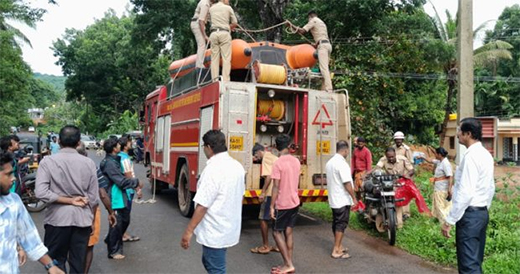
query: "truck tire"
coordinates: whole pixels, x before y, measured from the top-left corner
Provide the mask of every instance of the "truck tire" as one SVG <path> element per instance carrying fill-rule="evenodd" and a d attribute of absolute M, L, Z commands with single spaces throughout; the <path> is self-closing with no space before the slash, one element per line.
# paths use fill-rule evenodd
<path fill-rule="evenodd" d="M 391 246 L 395 245 L 396 239 L 396 225 L 397 227 L 396 220 L 396 212 L 394 208 L 388 208 L 387 211 L 387 219 L 388 225 L 387 229 L 388 235 L 388 241 Z"/>
<path fill-rule="evenodd" d="M 182 215 L 186 217 L 191 217 L 193 213 L 194 209 L 194 205 L 193 200 L 194 193 L 189 190 L 189 172 L 187 164 L 184 164 L 181 168 L 179 174 L 177 183 L 179 208 Z"/>

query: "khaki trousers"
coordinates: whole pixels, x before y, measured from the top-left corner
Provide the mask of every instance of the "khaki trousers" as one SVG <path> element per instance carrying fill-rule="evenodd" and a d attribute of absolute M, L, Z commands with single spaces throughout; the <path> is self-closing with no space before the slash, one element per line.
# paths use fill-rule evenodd
<path fill-rule="evenodd" d="M 222 57 L 222 76 L 224 81 L 230 81 L 231 59 L 231 34 L 227 31 L 215 31 L 210 34 L 211 50 L 211 75 L 212 79 L 218 78 L 219 74 L 220 57 Z"/>
<path fill-rule="evenodd" d="M 333 86 L 332 84 L 331 77 L 329 69 L 329 61 L 330 55 L 332 51 L 332 47 L 330 43 L 320 43 L 317 48 L 319 65 L 320 71 L 322 75 L 323 79 L 322 90 L 331 91 L 333 90 Z"/>
<path fill-rule="evenodd" d="M 206 42 L 200 28 L 199 24 L 199 20 L 195 21 L 192 21 L 190 25 L 192 31 L 195 37 L 197 45 L 197 53 L 196 68 L 203 68 L 204 66 L 204 61 L 206 46 Z"/>

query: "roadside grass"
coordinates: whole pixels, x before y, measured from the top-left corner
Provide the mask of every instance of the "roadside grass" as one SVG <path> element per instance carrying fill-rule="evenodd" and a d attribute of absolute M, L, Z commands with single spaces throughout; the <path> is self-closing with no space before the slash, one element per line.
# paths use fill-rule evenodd
<path fill-rule="evenodd" d="M 506 183 L 502 187 L 496 189 L 496 194 L 491 207 L 489 224 L 487 230 L 486 248 L 483 269 L 484 273 L 520 273 L 520 188 L 509 174 L 499 179 Z M 430 218 L 418 213 L 415 203 L 411 202 L 412 217 L 407 220 L 403 228 L 398 230 L 396 246 L 412 254 L 417 255 L 427 260 L 443 265 L 453 267 L 457 266 L 455 239 L 455 229 L 452 229 L 451 238 L 447 239 L 441 235 L 440 224 L 436 218 Z M 431 210 L 433 188 L 428 179 L 432 173 L 419 168 L 415 178 L 415 182 L 421 192 Z M 304 203 L 303 210 L 310 214 L 329 222 L 332 221 L 331 209 L 326 201 L 321 203 Z M 386 233 L 378 233 L 372 225 L 367 224 L 359 214 L 351 212 L 349 227 L 355 230 L 364 230 L 370 235 L 386 239 Z"/>

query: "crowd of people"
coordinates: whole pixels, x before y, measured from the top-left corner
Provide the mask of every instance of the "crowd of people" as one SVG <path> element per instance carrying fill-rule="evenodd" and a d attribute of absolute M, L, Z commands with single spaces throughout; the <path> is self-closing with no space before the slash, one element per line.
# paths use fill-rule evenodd
<path fill-rule="evenodd" d="M 29 161 L 28 157 L 19 157 L 19 138 L 15 135 L 6 136 L 0 139 L 0 164 L 1 188 L 0 207 L 2 240 L 6 240 L 0 254 L 2 261 L 0 273 L 18 273 L 21 265 L 25 264 L 27 258 L 40 261 L 49 273 L 64 273 L 69 269 L 69 273 L 88 273 L 93 257 L 93 247 L 100 239 L 101 212 L 98 204 L 100 200 L 108 212 L 109 232 L 104 241 L 107 246 L 107 256 L 112 259 L 124 259 L 123 242 L 136 241 L 140 238 L 126 232 L 130 222 L 131 207 L 134 194 L 140 199 L 143 185 L 135 176 L 132 162 L 128 153 L 132 146 L 131 136 L 124 136 L 120 138 L 109 138 L 103 143 L 106 154 L 99 167 L 88 157 L 85 146 L 81 141 L 80 130 L 74 126 L 65 126 L 60 130 L 59 138 L 50 135 L 50 155 L 42 159 L 37 170 L 35 190 L 36 197 L 47 204 L 44 221 L 44 238 L 42 243 L 36 228 L 19 196 L 19 192 L 24 174 L 19 172 L 20 168 Z"/>
<path fill-rule="evenodd" d="M 339 140 L 336 145 L 336 154 L 326 163 L 326 173 L 329 205 L 332 212 L 332 229 L 334 240 L 330 256 L 334 259 L 350 259 L 349 249 L 343 246 L 343 237 L 348 224 L 351 210 L 357 208 L 363 197 L 364 181 L 374 170 L 380 170 L 387 174 L 398 175 L 405 180 L 399 181 L 403 190 L 408 197 L 405 201 L 397 204 L 397 216 L 398 228 L 402 228 L 404 220 L 411 217 L 410 200 L 415 199 L 418 211 L 437 218 L 441 226 L 442 234 L 449 239 L 451 226 L 457 225 L 456 237 L 457 256 L 460 273 L 482 273 L 482 266 L 487 226 L 489 219 L 488 211 L 494 194 L 493 163 L 491 155 L 482 145 L 482 125 L 476 118 L 467 118 L 462 120 L 457 132 L 460 143 L 468 149 L 454 174 L 447 152 L 442 146 L 435 149 L 434 160 L 420 155 L 416 157 L 435 164 L 433 176 L 430 180 L 434 188 L 432 209 L 433 213 L 429 210 L 424 199 L 412 179 L 415 174 L 413 154 L 411 148 L 404 143 L 405 135 L 399 131 L 394 134 L 394 144 L 386 149 L 385 154 L 373 168 L 372 163 L 372 154 L 366 146 L 366 140 L 362 137 L 355 137 L 350 167 L 346 160 L 350 151 L 348 141 Z M 295 269 L 293 259 L 294 243 L 292 237 L 298 211 L 297 201 L 298 179 L 300 164 L 298 160 L 288 154 L 285 141 L 288 136 L 281 135 L 276 138 L 276 149 L 281 152 L 279 158 L 259 144 L 255 145 L 252 152 L 255 160 L 261 162 L 261 175 L 264 181 L 262 192 L 259 196 L 261 210 L 259 215 L 262 239 L 262 245 L 251 249 L 252 253 L 265 254 L 274 251 L 282 253 L 283 264 L 272 268 L 271 273 L 293 273 Z M 273 235 L 277 247 L 269 246 L 268 233 L 268 221 L 272 221 Z M 270 208 L 271 214 L 266 214 L 266 209 Z"/>
<path fill-rule="evenodd" d="M 132 147 L 132 139 L 128 136 L 107 139 L 103 145 L 106 155 L 98 167 L 87 155 L 85 147 L 81 142 L 79 128 L 66 125 L 59 133 L 59 152 L 44 158 L 40 163 L 36 179 L 36 196 L 49 204 L 45 212 L 43 241 L 16 191 L 20 178 L 17 169 L 25 159 L 15 158 L 19 143 L 14 135 L 0 138 L 0 214 L 1 218 L 0 233 L 2 241 L 0 273 L 17 273 L 27 258 L 39 261 L 49 273 L 88 273 L 93 258 L 93 246 L 98 242 L 101 222 L 100 201 L 108 212 L 109 231 L 104 240 L 108 258 L 117 260 L 124 259 L 123 242 L 136 237 L 126 233 L 130 224 L 133 196 L 140 197 L 143 185 L 136 177 L 128 152 Z M 493 159 L 481 143 L 482 127 L 478 119 L 469 118 L 462 120 L 457 133 L 461 144 L 468 148 L 456 172 L 453 172 L 446 150 L 440 147 L 435 150 L 435 159 L 422 158 L 436 165 L 431 181 L 434 185 L 433 215 L 440 221 L 442 234 L 449 238 L 451 227 L 456 224 L 456 240 L 459 269 L 460 273 L 479 273 L 481 269 L 487 224 L 489 220 L 488 210 L 494 194 L 493 173 Z M 220 130 L 209 130 L 202 138 L 202 148 L 208 160 L 197 184 L 194 213 L 181 238 L 181 248 L 188 249 L 194 233 L 203 248 L 202 261 L 207 273 L 226 273 L 226 259 L 227 249 L 238 244 L 241 231 L 242 202 L 245 189 L 245 171 L 242 164 L 228 154 L 225 135 Z M 291 137 L 285 133 L 275 138 L 275 150 L 256 143 L 252 151 L 253 159 L 261 164 L 261 176 L 264 182 L 259 199 L 262 203 L 259 218 L 263 244 L 250 250 L 254 253 L 263 254 L 279 252 L 282 260 L 280 265 L 271 268 L 270 273 L 295 273 L 293 236 L 300 204 L 298 193 L 301 169 L 300 161 L 290 151 Z M 403 143 L 404 134 L 396 132 L 394 136 L 395 145 L 386 149 L 385 154 L 373 167 L 371 151 L 366 147 L 367 140 L 359 136 L 355 140 L 350 165 L 346 160 L 351 152 L 348 141 L 342 139 L 336 143 L 336 153 L 326 164 L 328 200 L 331 209 L 333 240 L 331 259 L 350 259 L 349 249 L 342 244 L 351 211 L 361 203 L 364 189 L 363 180 L 376 170 L 409 178 L 414 177 L 414 168 L 409 159 L 412 150 Z M 269 226 L 271 226 L 275 247 L 269 244 Z M 423 197 L 414 197 L 420 210 Z M 402 215 L 407 214 L 404 205 L 400 207 Z M 399 218 L 400 226 L 405 218 Z"/>

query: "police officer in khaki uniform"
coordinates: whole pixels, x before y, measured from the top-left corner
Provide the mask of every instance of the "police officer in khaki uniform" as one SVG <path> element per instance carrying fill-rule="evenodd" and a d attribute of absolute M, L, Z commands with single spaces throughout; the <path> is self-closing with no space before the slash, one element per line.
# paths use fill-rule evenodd
<path fill-rule="evenodd" d="M 396 131 L 394 135 L 394 139 L 395 145 L 392 146 L 396 149 L 396 154 L 399 155 L 406 157 L 412 164 L 413 162 L 413 155 L 412 151 L 410 147 L 403 143 L 405 136 L 402 131 Z"/>
<path fill-rule="evenodd" d="M 413 156 L 412 151 L 410 147 L 403 143 L 405 136 L 403 132 L 399 131 L 396 131 L 394 135 L 394 140 L 395 144 L 392 146 L 395 150 L 397 155 L 403 156 L 407 158 L 410 162 L 411 163 L 413 163 Z M 411 217 L 410 204 L 409 204 L 403 207 L 403 215 L 404 219 Z"/>
<path fill-rule="evenodd" d="M 411 178 L 414 174 L 414 168 L 410 161 L 406 157 L 399 155 L 397 155 L 395 150 L 392 146 L 385 151 L 385 156 L 380 159 L 376 166 L 374 170 L 379 169 L 385 171 L 387 174 L 400 175 L 407 178 Z M 403 226 L 403 213 L 404 207 L 396 206 L 397 223 L 397 227 L 400 228 Z"/>
<path fill-rule="evenodd" d="M 206 44 L 209 40 L 208 36 L 206 35 L 205 28 L 206 23 L 208 18 L 210 6 L 211 5 L 210 0 L 200 0 L 197 6 L 194 14 L 191 20 L 190 26 L 193 33 L 195 37 L 197 44 L 197 53 L 196 68 L 204 68 L 204 59 L 206 47 Z"/>
<path fill-rule="evenodd" d="M 212 79 L 216 79 L 219 74 L 219 69 L 220 57 L 222 57 L 222 76 L 224 81 L 230 81 L 231 61 L 231 42 L 232 40 L 231 33 L 237 25 L 237 20 L 234 11 L 229 5 L 229 0 L 212 0 L 214 4 L 209 9 L 211 25 L 211 32 L 210 36 L 211 48 L 211 75 Z"/>
<path fill-rule="evenodd" d="M 317 49 L 318 54 L 318 58 L 320 71 L 323 77 L 323 82 L 322 89 L 331 92 L 333 89 L 329 68 L 329 63 L 330 55 L 332 51 L 332 47 L 329 39 L 326 24 L 322 20 L 318 18 L 316 11 L 310 11 L 308 14 L 308 23 L 302 28 L 298 28 L 298 32 L 301 34 L 304 34 L 310 31 L 315 41 Z"/>

